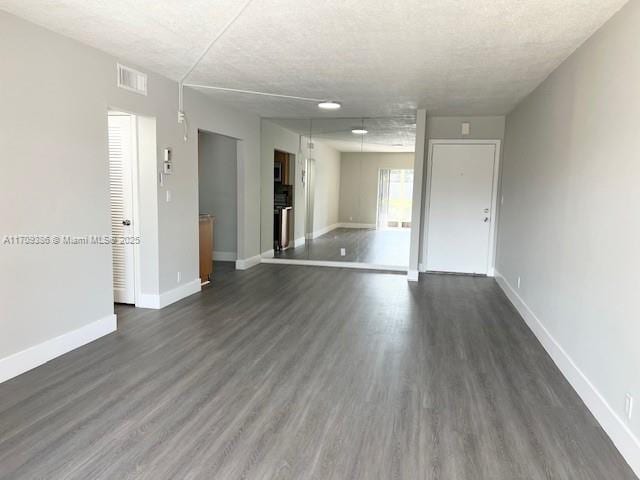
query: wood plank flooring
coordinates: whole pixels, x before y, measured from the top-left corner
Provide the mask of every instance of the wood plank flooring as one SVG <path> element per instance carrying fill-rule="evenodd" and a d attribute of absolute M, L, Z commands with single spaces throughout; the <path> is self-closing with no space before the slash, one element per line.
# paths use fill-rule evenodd
<path fill-rule="evenodd" d="M 262 264 L 247 271 L 229 271 L 218 266 L 211 288 L 159 311 L 118 307 L 119 331 L 0 385 L 0 479 L 353 479 L 523 479 L 620 480 L 636 478 L 616 450 L 491 278 L 438 275 L 424 276 L 419 284 L 407 283 L 405 276 L 349 270 Z"/>
<path fill-rule="evenodd" d="M 387 230 L 344 228 L 338 228 L 307 242 L 300 246 L 275 253 L 274 258 L 305 260 L 337 261 L 367 263 L 379 265 L 409 267 L 410 229 L 391 229 Z M 341 248 L 345 248 L 346 256 L 341 256 Z"/>

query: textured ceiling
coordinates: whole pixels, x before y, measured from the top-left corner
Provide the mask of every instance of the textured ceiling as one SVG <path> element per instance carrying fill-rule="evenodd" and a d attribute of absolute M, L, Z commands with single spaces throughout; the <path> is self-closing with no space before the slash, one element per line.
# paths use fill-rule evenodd
<path fill-rule="evenodd" d="M 269 120 L 283 127 L 329 145 L 342 152 L 413 152 L 415 147 L 415 133 L 416 129 L 415 116 L 405 116 L 407 117 L 387 118 L 316 118 L 312 119 L 270 118 Z M 369 132 L 365 135 L 352 134 L 353 128 L 364 128 Z"/>
<path fill-rule="evenodd" d="M 540 83 L 553 69 L 624 4 L 626 0 L 254 0 L 212 48 L 188 80 L 196 83 L 342 101 L 341 116 L 360 117 L 396 116 L 415 113 L 415 107 L 426 107 L 431 114 L 504 114 L 514 105 Z M 206 47 L 245 3 L 235 0 L 0 0 L 0 8 L 173 79 L 180 79 Z M 267 117 L 299 117 L 322 116 L 313 103 L 225 92 L 207 91 L 210 96 Z"/>

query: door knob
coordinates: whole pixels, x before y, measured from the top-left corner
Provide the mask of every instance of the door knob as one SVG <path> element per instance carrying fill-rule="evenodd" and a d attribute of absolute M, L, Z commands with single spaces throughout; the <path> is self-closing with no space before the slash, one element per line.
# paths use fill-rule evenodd
<path fill-rule="evenodd" d="M 123 220 L 122 223 L 124 226 L 129 226 L 131 225 L 131 221 L 127 219 L 128 220 Z"/>
<path fill-rule="evenodd" d="M 489 217 L 485 217 L 484 220 L 485 223 L 489 221 Z"/>

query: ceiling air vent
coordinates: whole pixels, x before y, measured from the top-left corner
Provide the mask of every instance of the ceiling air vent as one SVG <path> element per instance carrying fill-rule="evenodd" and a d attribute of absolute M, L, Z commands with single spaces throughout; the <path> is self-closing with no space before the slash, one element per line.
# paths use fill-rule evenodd
<path fill-rule="evenodd" d="M 118 63 L 117 66 L 117 86 L 124 89 L 144 95 L 147 95 L 147 75 L 134 69 L 125 66 Z"/>

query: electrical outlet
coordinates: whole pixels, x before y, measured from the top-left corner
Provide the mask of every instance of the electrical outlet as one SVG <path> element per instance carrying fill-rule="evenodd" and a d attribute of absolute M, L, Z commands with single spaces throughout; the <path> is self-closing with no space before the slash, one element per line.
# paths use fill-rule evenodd
<path fill-rule="evenodd" d="M 521 283 L 521 279 L 519 275 L 517 278 L 517 288 L 520 289 Z"/>
<path fill-rule="evenodd" d="M 341 248 L 340 251 L 341 256 L 346 256 L 346 248 Z"/>
<path fill-rule="evenodd" d="M 180 283 L 181 281 L 181 272 L 178 271 L 177 274 L 177 283 Z"/>
<path fill-rule="evenodd" d="M 629 421 L 632 417 L 633 409 L 633 397 L 628 392 L 625 396 L 625 413 Z"/>
<path fill-rule="evenodd" d="M 348 218 L 350 219 L 348 220 L 353 221 L 353 217 L 352 216 Z"/>

